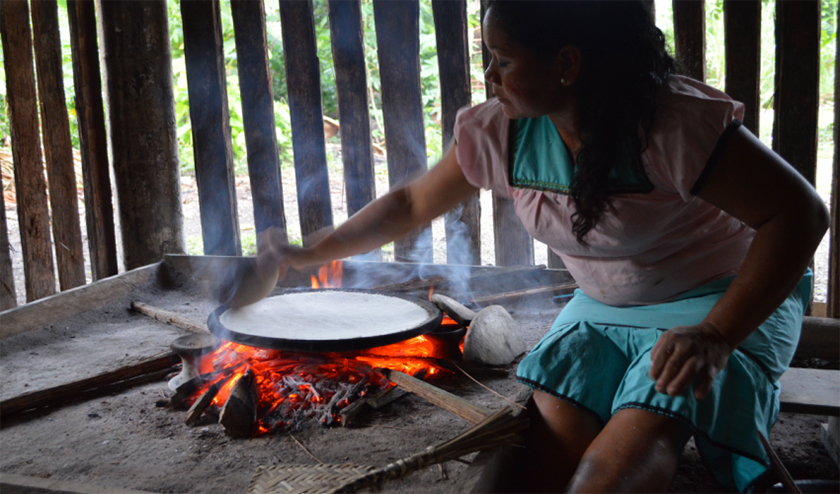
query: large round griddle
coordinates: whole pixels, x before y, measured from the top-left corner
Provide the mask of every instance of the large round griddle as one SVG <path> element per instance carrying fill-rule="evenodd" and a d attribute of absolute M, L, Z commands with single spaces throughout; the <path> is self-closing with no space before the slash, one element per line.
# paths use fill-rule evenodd
<path fill-rule="evenodd" d="M 244 345 L 290 351 L 323 352 L 351 352 L 396 343 L 436 330 L 441 325 L 442 313 L 438 307 L 429 301 L 418 298 L 411 298 L 396 294 L 354 289 L 301 289 L 288 291 L 239 309 L 233 309 L 223 305 L 212 312 L 208 319 L 208 327 L 214 334 L 223 339 Z M 337 292 L 352 294 L 344 297 L 352 302 L 352 307 L 342 309 L 342 303 L 336 303 Z M 395 312 L 410 314 L 413 323 L 400 325 L 397 321 L 400 317 L 392 317 Z M 247 325 L 248 320 L 260 321 L 260 329 L 254 330 Z M 316 305 L 317 310 L 312 310 L 312 297 L 324 299 L 324 303 Z M 309 329 L 291 331 L 295 327 L 300 328 L 301 321 L 307 319 Z M 349 324 L 350 320 L 367 322 L 360 331 L 357 324 Z M 299 310 L 299 306 L 306 306 L 308 310 Z M 391 314 L 382 312 L 384 306 Z M 348 325 L 357 327 L 351 331 Z"/>

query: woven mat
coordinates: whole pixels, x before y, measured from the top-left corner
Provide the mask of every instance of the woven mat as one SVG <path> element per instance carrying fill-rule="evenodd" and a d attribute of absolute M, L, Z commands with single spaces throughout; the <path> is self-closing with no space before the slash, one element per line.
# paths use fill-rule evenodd
<path fill-rule="evenodd" d="M 332 492 L 335 488 L 343 485 L 348 481 L 372 471 L 376 467 L 347 464 L 322 464 L 318 465 L 290 465 L 258 466 L 248 488 L 248 494 L 324 494 Z"/>

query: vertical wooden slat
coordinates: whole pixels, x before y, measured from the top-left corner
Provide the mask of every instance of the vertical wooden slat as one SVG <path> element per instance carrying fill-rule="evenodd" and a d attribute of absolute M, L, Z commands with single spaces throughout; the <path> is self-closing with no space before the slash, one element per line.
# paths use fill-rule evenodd
<path fill-rule="evenodd" d="M 74 77 L 76 114 L 77 118 L 84 185 L 86 224 L 92 279 L 95 281 L 118 274 L 114 220 L 105 123 L 100 75 L 99 51 L 97 44 L 97 29 L 94 2 L 87 0 L 67 0 Z"/>
<path fill-rule="evenodd" d="M 25 275 L 26 300 L 33 301 L 55 293 L 55 281 L 49 229 L 49 214 L 47 204 L 46 189 L 40 145 L 39 128 L 28 6 L 25 0 L 0 1 L 0 35 L 2 42 L 6 80 L 6 94 L 10 120 L 18 213 Z"/>
<path fill-rule="evenodd" d="M 553 269 L 567 269 L 564 263 L 560 257 L 552 251 L 549 246 L 547 249 L 547 264 L 548 268 Z"/>
<path fill-rule="evenodd" d="M 191 0 L 181 2 L 181 8 L 190 108 L 190 117 L 193 140 L 196 181 L 198 188 L 204 252 L 209 255 L 241 255 L 241 249 L 236 201 L 235 185 L 225 70 L 220 7 L 218 0 Z"/>
<path fill-rule="evenodd" d="M 415 0 L 394 1 L 384 0 L 373 0 L 380 72 L 383 113 L 389 175 L 389 181 L 392 187 L 405 182 L 427 169 L 427 163 L 421 92 L 419 52 L 419 2 Z M 401 261 L 432 262 L 432 249 L 413 252 L 421 236 L 427 239 L 426 226 L 395 242 L 395 260 Z"/>
<path fill-rule="evenodd" d="M 2 311 L 13 308 L 17 306 L 16 296 L 10 251 L 11 247 L 8 235 L 5 205 L 5 197 L 2 193 L 3 188 L 2 183 L 2 179 L 0 179 L 0 311 Z"/>
<path fill-rule="evenodd" d="M 165 253 L 184 252 L 184 243 L 179 162 L 167 4 L 162 0 L 128 0 L 119 2 L 98 0 L 96 5 L 101 21 L 101 45 L 107 101 L 108 128 L 110 139 L 116 190 L 118 200 L 125 268 L 130 270 L 159 261 Z"/>
<path fill-rule="evenodd" d="M 761 0 L 724 0 L 726 85 L 725 91 L 733 98 L 746 104 L 743 124 L 755 134 L 759 135 L 760 87 L 760 49 L 761 27 Z"/>
<path fill-rule="evenodd" d="M 834 124 L 833 135 L 835 148 L 834 152 L 830 210 L 831 208 L 831 228 L 829 242 L 829 265 L 826 316 L 834 318 L 840 318 L 840 196 L 840 157 L 840 105 L 836 102 L 840 102 L 840 37 L 836 37 L 835 45 L 834 112 Z M 837 12 L 837 26 L 840 26 L 840 8 Z"/>
<path fill-rule="evenodd" d="M 673 11 L 676 55 L 681 65 L 682 74 L 700 81 L 705 81 L 705 5 L 704 0 L 673 0 Z"/>
<path fill-rule="evenodd" d="M 370 116 L 365 65 L 364 36 L 360 2 L 356 0 L 329 0 L 329 17 L 331 32 L 331 39 L 341 127 L 340 137 L 342 150 L 348 211 L 348 215 L 353 215 L 375 198 L 374 162 L 371 139 Z"/>
<path fill-rule="evenodd" d="M 465 0 L 433 0 L 432 5 L 434 18 L 440 76 L 441 104 L 443 119 L 443 149 L 448 149 L 451 143 L 457 111 L 471 104 L 471 85 L 469 69 L 469 33 Z M 480 264 L 480 208 L 479 195 L 476 194 L 445 215 L 445 222 L 447 249 L 447 262 L 453 264 Z"/>
<path fill-rule="evenodd" d="M 234 0 L 230 3 L 234 25 L 237 61 L 250 181 L 254 211 L 255 228 L 258 234 L 268 227 L 275 227 L 285 232 L 286 228 L 279 157 L 274 116 L 274 98 L 268 56 L 264 4 L 263 0 Z"/>
<path fill-rule="evenodd" d="M 821 8 L 819 0 L 803 0 L 799 1 L 778 1 L 776 5 L 776 64 L 774 108 L 773 149 L 796 168 L 811 184 L 815 184 L 818 128 Z"/>
<path fill-rule="evenodd" d="M 534 265 L 534 242 L 516 215 L 513 201 L 492 192 L 495 257 L 495 264 L 501 266 L 524 265 Z M 485 70 L 490 62 L 490 55 L 486 46 L 482 41 L 482 59 Z M 488 98 L 493 97 L 492 85 L 488 84 L 486 88 Z M 481 16 L 483 20 L 485 7 L 483 2 L 481 8 Z M 482 24 L 482 39 L 483 37 L 483 22 Z"/>
<path fill-rule="evenodd" d="M 56 0 L 40 0 L 31 2 L 31 11 L 37 75 L 38 99 L 41 109 L 44 154 L 49 185 L 49 198 L 52 216 L 52 229 L 61 291 L 86 284 L 85 276 L 74 165 L 63 79 L 61 46 L 58 22 L 58 8 Z"/>
<path fill-rule="evenodd" d="M 310 244 L 309 235 L 333 224 L 323 125 L 319 60 L 317 54 L 312 0 L 298 1 L 280 0 L 280 11 L 292 134 L 300 222 L 304 245 Z"/>

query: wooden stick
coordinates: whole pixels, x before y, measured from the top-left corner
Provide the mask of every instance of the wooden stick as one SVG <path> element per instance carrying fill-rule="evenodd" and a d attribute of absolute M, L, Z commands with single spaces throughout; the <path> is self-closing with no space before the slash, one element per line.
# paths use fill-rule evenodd
<path fill-rule="evenodd" d="M 143 360 L 137 363 L 81 380 L 43 390 L 29 392 L 0 402 L 0 411 L 5 423 L 10 419 L 28 410 L 39 408 L 55 407 L 80 398 L 89 398 L 125 389 L 140 384 L 163 378 L 167 374 L 173 371 L 175 365 L 180 359 L 169 351 Z"/>
<path fill-rule="evenodd" d="M 348 427 L 354 420 L 366 407 L 368 400 L 368 396 L 363 396 L 339 411 L 341 425 L 344 427 Z"/>
<path fill-rule="evenodd" d="M 492 302 L 502 302 L 531 295 L 546 293 L 552 293 L 564 290 L 574 289 L 578 287 L 577 283 L 570 282 L 562 283 L 539 287 L 505 292 L 497 294 L 474 298 L 471 302 L 474 304 L 484 304 Z"/>
<path fill-rule="evenodd" d="M 226 435 L 235 438 L 247 438 L 253 435 L 256 418 L 257 387 L 254 373 L 252 369 L 248 369 L 245 373 L 236 383 L 232 389 L 229 397 L 221 411 L 219 421 L 223 428 Z"/>
<path fill-rule="evenodd" d="M 801 494 L 801 491 L 794 481 L 792 477 L 770 445 L 766 437 L 759 430 L 757 432 L 764 448 L 770 459 L 771 465 L 776 474 L 780 477 L 781 482 L 788 493 Z"/>
<path fill-rule="evenodd" d="M 204 412 L 210 405 L 222 387 L 227 381 L 227 379 L 222 379 L 215 383 L 198 399 L 195 402 L 188 411 L 184 420 L 185 424 L 192 426 L 196 425 Z"/>
<path fill-rule="evenodd" d="M 393 386 L 393 387 L 383 390 L 367 399 L 367 404 L 375 409 L 379 409 L 410 393 L 399 386 Z"/>
<path fill-rule="evenodd" d="M 440 407 L 464 419 L 471 424 L 478 424 L 493 412 L 487 409 L 474 404 L 464 399 L 430 384 L 401 372 L 377 367 L 376 371 L 383 375 L 388 379 L 404 389 L 415 394 Z"/>
<path fill-rule="evenodd" d="M 145 315 L 157 320 L 180 328 L 192 333 L 200 334 L 209 332 L 205 324 L 199 324 L 170 311 L 154 307 L 140 302 L 135 301 L 131 303 L 131 309 Z"/>

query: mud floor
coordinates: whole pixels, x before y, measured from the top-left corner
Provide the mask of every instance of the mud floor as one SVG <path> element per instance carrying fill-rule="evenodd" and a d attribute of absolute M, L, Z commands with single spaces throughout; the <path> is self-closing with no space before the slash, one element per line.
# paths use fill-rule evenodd
<path fill-rule="evenodd" d="M 4 420 L 0 432 L 0 472 L 156 492 L 189 493 L 244 493 L 257 465 L 345 463 L 381 466 L 451 438 L 469 426 L 465 421 L 412 395 L 359 417 L 356 427 L 326 429 L 314 422 L 294 431 L 241 440 L 227 438 L 218 424 L 207 423 L 193 428 L 183 425 L 184 413 L 154 406 L 167 384 L 163 381 L 141 386 L 116 394 L 75 403 L 13 421 Z M 188 281 L 171 291 L 151 283 L 108 305 L 68 319 L 59 324 L 0 341 L 0 362 L 4 379 L 0 383 L 0 400 L 79 379 L 168 350 L 169 343 L 184 332 L 127 310 L 132 299 L 176 312 L 201 323 L 215 305 L 205 297 L 203 288 Z M 838 479 L 838 469 L 819 442 L 821 417 L 783 415 L 770 440 L 796 478 Z M 447 462 L 444 469 L 431 468 L 385 485 L 385 492 L 459 493 L 458 476 L 467 468 L 464 463 Z M 548 330 L 560 308 L 548 298 L 529 304 L 510 307 L 529 348 Z M 692 443 L 685 449 L 674 492 L 722 492 L 706 473 Z M 486 408 L 499 409 L 506 402 L 464 377 L 453 375 L 433 383 Z M 509 379 L 477 377 L 486 386 L 503 395 L 513 398 L 517 389 L 511 365 Z"/>

